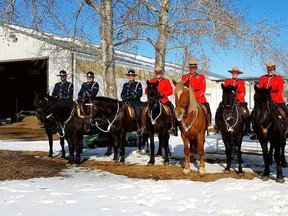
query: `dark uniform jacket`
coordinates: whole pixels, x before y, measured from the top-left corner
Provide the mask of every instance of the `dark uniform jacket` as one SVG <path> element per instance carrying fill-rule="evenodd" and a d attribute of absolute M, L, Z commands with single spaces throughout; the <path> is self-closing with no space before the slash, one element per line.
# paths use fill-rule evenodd
<path fill-rule="evenodd" d="M 95 99 L 98 93 L 99 89 L 99 85 L 98 83 L 93 81 L 94 82 L 88 82 L 90 83 L 84 82 L 81 86 L 81 88 L 78 94 L 78 99 L 84 101 L 90 98 L 93 99 Z"/>
<path fill-rule="evenodd" d="M 126 83 L 124 83 L 123 88 L 121 94 L 122 101 L 123 100 L 128 100 L 129 102 L 138 101 L 140 102 L 140 98 L 141 98 L 143 93 L 142 88 L 142 84 L 140 82 L 134 81 L 130 81 Z"/>
<path fill-rule="evenodd" d="M 73 83 L 67 82 L 69 81 L 65 81 L 63 82 L 59 82 L 55 84 L 52 94 L 52 97 L 58 100 L 69 99 L 73 99 L 73 90 L 74 88 Z"/>

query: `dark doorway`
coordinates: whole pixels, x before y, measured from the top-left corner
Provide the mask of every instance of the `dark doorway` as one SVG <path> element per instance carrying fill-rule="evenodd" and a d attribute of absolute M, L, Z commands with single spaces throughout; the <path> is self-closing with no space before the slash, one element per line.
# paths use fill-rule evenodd
<path fill-rule="evenodd" d="M 0 118 L 12 118 L 18 113 L 22 111 L 31 111 L 35 110 L 33 103 L 35 92 L 47 92 L 47 81 L 48 59 L 38 59 L 36 60 L 17 61 L 9 62 L 0 62 L 0 96 L 1 100 L 0 113 Z"/>

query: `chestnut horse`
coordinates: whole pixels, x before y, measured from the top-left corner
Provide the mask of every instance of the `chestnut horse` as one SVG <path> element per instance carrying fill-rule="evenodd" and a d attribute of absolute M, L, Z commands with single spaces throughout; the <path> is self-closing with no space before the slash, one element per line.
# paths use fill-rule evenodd
<path fill-rule="evenodd" d="M 181 132 L 181 136 L 184 144 L 184 150 L 185 162 L 183 172 L 184 174 L 188 174 L 190 171 L 190 161 L 194 159 L 194 154 L 198 153 L 200 160 L 199 175 L 206 175 L 205 164 L 205 154 L 204 150 L 205 136 L 207 125 L 206 117 L 203 109 L 200 104 L 196 101 L 193 90 L 189 86 L 189 81 L 183 82 L 181 81 L 177 82 L 173 79 L 173 83 L 175 86 L 174 92 L 175 98 L 175 115 L 179 123 L 179 127 Z"/>

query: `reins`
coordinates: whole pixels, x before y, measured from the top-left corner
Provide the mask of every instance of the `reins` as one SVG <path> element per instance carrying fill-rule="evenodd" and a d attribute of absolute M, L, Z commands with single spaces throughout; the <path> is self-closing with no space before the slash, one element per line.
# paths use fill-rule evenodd
<path fill-rule="evenodd" d="M 109 118 L 106 118 L 103 123 L 99 124 L 97 120 L 98 119 L 92 119 L 96 122 L 94 123 L 93 124 L 91 120 L 90 123 L 92 126 L 96 126 L 99 130 L 105 133 L 109 132 L 113 123 L 116 121 L 119 115 L 120 111 L 120 106 L 118 101 L 117 103 L 117 110 L 114 116 L 114 117 L 111 122 L 110 122 Z M 108 126 L 106 130 L 101 128 L 100 125 L 106 124 L 104 123 L 108 123 Z"/>

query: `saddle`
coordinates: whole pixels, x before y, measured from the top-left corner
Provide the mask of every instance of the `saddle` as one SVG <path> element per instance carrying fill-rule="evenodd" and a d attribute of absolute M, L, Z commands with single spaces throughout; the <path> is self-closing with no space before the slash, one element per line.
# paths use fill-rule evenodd
<path fill-rule="evenodd" d="M 245 119 L 247 119 L 249 116 L 249 110 L 244 107 L 239 105 L 239 110 L 241 114 L 244 118 Z"/>
<path fill-rule="evenodd" d="M 165 111 L 168 116 L 172 115 L 173 113 L 169 106 L 165 104 L 162 104 L 162 108 L 163 107 Z"/>
<path fill-rule="evenodd" d="M 282 118 L 283 119 L 285 123 L 286 129 L 288 129 L 288 119 L 284 111 L 281 107 L 277 106 L 277 109 L 279 114 L 279 118 Z"/>

